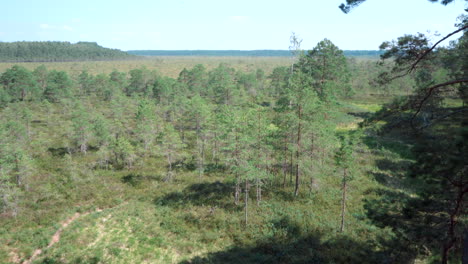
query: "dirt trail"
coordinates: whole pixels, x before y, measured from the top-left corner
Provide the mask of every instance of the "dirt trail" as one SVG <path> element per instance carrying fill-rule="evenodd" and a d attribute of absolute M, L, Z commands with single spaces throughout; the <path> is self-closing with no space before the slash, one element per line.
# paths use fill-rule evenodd
<path fill-rule="evenodd" d="M 94 211 L 89 211 L 84 213 L 80 213 L 76 212 L 74 215 L 62 222 L 61 226 L 54 234 L 51 238 L 51 239 L 48 245 L 45 249 L 47 249 L 51 247 L 55 244 L 59 242 L 61 234 L 64 230 L 66 228 L 74 221 L 81 216 L 85 216 L 89 214 L 95 212 L 99 212 L 103 210 L 101 209 L 97 209 Z M 36 249 L 33 254 L 30 258 L 22 262 L 22 264 L 30 264 L 40 255 L 41 255 L 44 249 Z"/>

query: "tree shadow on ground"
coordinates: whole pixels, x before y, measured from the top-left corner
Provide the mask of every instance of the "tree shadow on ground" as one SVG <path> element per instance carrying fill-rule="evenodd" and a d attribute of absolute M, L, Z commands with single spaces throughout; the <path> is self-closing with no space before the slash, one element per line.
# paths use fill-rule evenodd
<path fill-rule="evenodd" d="M 286 189 L 282 187 L 271 188 L 263 190 L 263 196 L 266 197 L 273 196 L 276 198 L 274 199 L 279 199 L 285 201 L 294 201 L 304 197 L 305 195 L 305 191 L 300 193 L 298 197 L 295 196 L 292 187 L 287 186 L 289 187 Z"/>
<path fill-rule="evenodd" d="M 130 185 L 133 187 L 138 187 L 142 186 L 142 184 L 148 181 L 158 181 L 162 180 L 162 177 L 157 175 L 145 175 L 135 174 L 131 173 L 122 177 L 121 180 L 122 182 Z"/>
<path fill-rule="evenodd" d="M 433 214 L 432 210 L 445 206 L 443 201 L 429 201 L 421 197 L 413 196 L 409 194 L 398 190 L 380 189 L 376 189 L 371 192 L 377 194 L 377 198 L 368 199 L 364 200 L 364 208 L 368 217 L 372 223 L 381 228 L 391 228 L 392 232 L 400 239 L 400 247 L 413 252 L 421 256 L 428 255 L 437 256 L 440 252 L 440 241 L 446 237 L 445 228 L 443 223 L 447 222 L 442 214 Z M 454 251 L 461 251 L 459 248 Z"/>
<path fill-rule="evenodd" d="M 353 239 L 345 234 L 338 234 L 333 238 L 326 240 L 323 238 L 323 234 L 317 233 L 301 234 L 299 227 L 289 221 L 287 217 L 276 220 L 272 223 L 274 232 L 273 236 L 265 237 L 257 241 L 252 245 L 245 246 L 241 245 L 233 247 L 224 251 L 210 253 L 205 256 L 198 256 L 191 259 L 182 261 L 178 264 L 225 263 L 229 264 L 240 263 L 246 264 L 255 263 L 283 263 L 292 264 L 317 263 L 412 263 L 414 256 L 400 251 L 391 249 L 390 245 L 397 245 L 392 241 L 357 241 Z M 379 243 L 387 243 L 387 249 L 377 249 Z"/>
<path fill-rule="evenodd" d="M 226 171 L 227 169 L 226 165 L 222 164 L 208 163 L 207 165 L 206 163 L 205 170 L 204 168 L 205 173 L 209 174 L 210 173 L 222 173 Z"/>
<path fill-rule="evenodd" d="M 412 151 L 412 145 L 408 142 L 403 140 L 405 139 L 385 138 L 372 136 L 368 136 L 363 138 L 363 143 L 375 154 L 386 156 L 386 155 L 390 154 L 393 156 L 397 156 L 401 159 L 413 159 L 414 157 Z"/>
<path fill-rule="evenodd" d="M 71 154 L 75 151 L 74 150 L 69 148 L 63 147 L 53 148 L 51 147 L 47 150 L 53 155 L 51 156 L 58 157 L 62 157 L 66 155 L 67 154 Z"/>
<path fill-rule="evenodd" d="M 367 119 L 373 116 L 373 113 L 369 112 L 347 112 L 348 115 L 358 118 Z"/>
<path fill-rule="evenodd" d="M 79 152 L 79 149 L 77 148 L 63 147 L 59 147 L 55 148 L 51 147 L 47 149 L 54 157 L 62 157 L 66 155 L 67 154 L 73 154 Z M 90 145 L 87 147 L 87 151 L 90 152 L 95 152 L 99 150 L 99 147 Z"/>
<path fill-rule="evenodd" d="M 377 182 L 384 186 L 396 189 L 405 190 L 411 190 L 411 183 L 412 179 L 409 178 L 407 174 L 409 168 L 412 164 L 412 162 L 408 160 L 403 160 L 393 161 L 390 159 L 385 158 L 381 159 L 375 161 L 376 166 L 380 171 L 376 172 L 371 170 L 368 174 L 372 175 Z"/>
<path fill-rule="evenodd" d="M 200 206 L 215 206 L 226 209 L 233 209 L 237 208 L 233 201 L 234 183 L 224 183 L 217 181 L 210 183 L 199 183 L 193 184 L 180 191 L 172 192 L 162 197 L 155 200 L 154 202 L 158 205 L 177 207 L 188 207 L 193 205 Z"/>
<path fill-rule="evenodd" d="M 381 170 L 386 170 L 394 172 L 398 174 L 406 174 L 406 173 L 408 169 L 412 164 L 412 162 L 408 160 L 403 160 L 393 161 L 389 159 L 385 158 L 384 159 L 380 159 L 376 160 L 376 166 Z"/>

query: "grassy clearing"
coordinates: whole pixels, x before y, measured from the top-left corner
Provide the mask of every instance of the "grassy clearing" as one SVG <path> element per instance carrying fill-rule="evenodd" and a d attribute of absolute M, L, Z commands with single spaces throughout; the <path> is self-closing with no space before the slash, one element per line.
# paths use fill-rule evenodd
<path fill-rule="evenodd" d="M 359 103 L 353 103 L 353 105 L 361 109 L 366 110 L 366 112 L 369 112 L 374 113 L 382 109 L 382 104 L 371 103 L 367 104 Z"/>
<path fill-rule="evenodd" d="M 445 98 L 443 102 L 445 108 L 446 107 L 451 108 L 455 108 L 462 107 L 463 105 L 463 101 L 459 99 Z"/>

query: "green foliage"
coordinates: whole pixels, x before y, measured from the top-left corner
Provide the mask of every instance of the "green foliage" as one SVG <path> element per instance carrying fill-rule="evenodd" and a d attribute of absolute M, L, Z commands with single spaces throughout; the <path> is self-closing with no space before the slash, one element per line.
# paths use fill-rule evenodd
<path fill-rule="evenodd" d="M 47 85 L 47 81 L 48 71 L 45 65 L 40 65 L 34 69 L 32 73 L 34 76 L 42 92 L 44 91 L 44 90 Z"/>
<path fill-rule="evenodd" d="M 306 55 L 301 57 L 299 61 L 295 66 L 295 69 L 300 71 L 312 78 L 313 87 L 321 99 L 327 101 L 334 100 L 335 96 L 348 97 L 352 95 L 349 84 L 350 77 L 346 59 L 342 51 L 329 40 L 325 39 L 318 43 L 316 47 L 309 51 Z"/>
<path fill-rule="evenodd" d="M 75 142 L 75 143 L 79 148 L 82 153 L 86 154 L 92 131 L 91 118 L 89 114 L 88 109 L 85 109 L 83 105 L 79 103 L 75 104 L 75 109 L 72 114 L 72 118 L 71 118 L 73 130 L 73 134 L 72 138 Z"/>
<path fill-rule="evenodd" d="M 154 81 L 152 90 L 153 96 L 154 97 L 158 100 L 158 102 L 164 105 L 168 105 L 171 100 L 172 100 L 175 88 L 177 88 L 177 84 L 175 80 L 171 78 L 167 77 L 163 76 L 165 77 L 159 77 Z"/>
<path fill-rule="evenodd" d="M 47 85 L 45 88 L 43 96 L 45 100 L 46 99 L 53 102 L 57 102 L 58 100 L 63 98 L 67 98 L 71 96 L 72 92 L 73 81 L 71 80 L 66 72 L 53 70 L 48 73 L 47 80 Z"/>
<path fill-rule="evenodd" d="M 145 68 L 141 68 L 143 69 L 134 69 L 129 72 L 130 77 L 128 86 L 125 89 L 126 94 L 129 96 L 133 94 L 147 95 L 151 95 L 152 91 L 151 88 L 151 84 L 153 80 L 154 73 L 151 72 Z"/>
<path fill-rule="evenodd" d="M 278 67 L 273 70 L 273 71 L 269 78 L 271 80 L 270 84 L 272 88 L 273 95 L 282 95 L 288 84 L 288 83 L 290 76 L 290 71 L 288 67 Z"/>
<path fill-rule="evenodd" d="M 124 90 L 124 87 L 126 87 L 127 83 L 126 73 L 116 71 L 116 69 L 109 74 L 109 78 L 112 85 L 110 86 L 116 87 L 117 90 L 122 91 Z"/>
<path fill-rule="evenodd" d="M 191 69 L 193 70 L 188 71 L 184 69 L 180 74 L 178 80 L 178 81 L 183 83 L 187 85 L 188 89 L 195 94 L 206 94 L 206 88 L 208 80 L 208 74 L 207 74 L 205 66 L 201 64 L 197 64 Z"/>
<path fill-rule="evenodd" d="M 113 140 L 112 144 L 111 142 L 110 149 L 113 155 L 113 162 L 117 167 L 121 167 L 130 168 L 133 166 L 135 159 L 135 151 L 133 146 L 127 138 L 123 136 L 119 135 L 117 135 L 115 140 Z"/>
<path fill-rule="evenodd" d="M 184 156 L 182 150 L 185 146 L 185 145 L 180 138 L 180 136 L 171 123 L 166 123 L 163 128 L 159 141 L 161 151 L 166 159 L 167 163 L 167 174 L 165 180 L 168 181 L 172 181 L 174 177 L 175 172 L 174 163 L 180 158 Z"/>
<path fill-rule="evenodd" d="M 145 153 L 150 152 L 149 150 L 154 147 L 155 142 L 157 138 L 161 132 L 162 128 L 162 122 L 156 114 L 155 107 L 152 101 L 145 100 L 141 100 L 138 106 L 136 116 L 136 124 L 135 133 L 138 139 L 142 144 Z"/>
<path fill-rule="evenodd" d="M 339 167 L 345 169 L 350 169 L 355 163 L 354 150 L 355 152 L 356 145 L 360 139 L 360 131 L 353 131 L 349 134 L 344 134 L 339 137 L 340 146 L 335 155 L 335 164 Z"/>
<path fill-rule="evenodd" d="M 4 72 L 0 77 L 0 82 L 4 87 L 9 98 L 22 101 L 26 100 L 37 99 L 40 97 L 40 91 L 32 73 L 23 67 L 16 65 Z"/>
<path fill-rule="evenodd" d="M 225 64 L 221 64 L 209 73 L 208 85 L 211 91 L 210 91 L 214 101 L 219 104 L 226 104 L 228 105 L 233 103 L 233 99 L 235 96 L 235 70 L 227 65 Z"/>
<path fill-rule="evenodd" d="M 84 70 L 83 70 L 78 77 L 78 84 L 80 85 L 81 93 L 89 95 L 90 94 L 93 92 L 92 89 L 92 76 L 89 75 L 88 71 Z"/>
<path fill-rule="evenodd" d="M 30 121 L 30 114 L 26 108 L 22 112 L 24 113 L 19 112 L 20 109 L 10 108 L 3 111 L 4 115 L 0 121 L 0 198 L 0 208 L 3 213 L 10 213 L 16 217 L 20 209 L 19 199 L 23 191 L 29 189 L 30 183 L 30 178 L 33 167 L 31 156 L 28 152 L 29 148 L 29 136 L 28 125 Z"/>

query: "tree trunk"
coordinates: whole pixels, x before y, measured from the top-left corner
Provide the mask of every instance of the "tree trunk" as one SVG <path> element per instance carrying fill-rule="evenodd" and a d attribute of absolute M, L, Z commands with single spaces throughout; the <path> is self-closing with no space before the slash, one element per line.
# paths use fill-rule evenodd
<path fill-rule="evenodd" d="M 321 78 L 320 83 L 321 83 L 320 88 L 320 93 L 322 98 L 324 98 L 324 90 L 325 76 L 325 72 L 326 70 L 324 69 L 327 69 L 327 65 L 325 57 L 323 55 L 322 59 L 323 67 L 321 74 Z"/>
<path fill-rule="evenodd" d="M 345 217 L 346 205 L 346 201 L 347 179 L 347 169 L 344 169 L 343 173 L 343 177 L 342 196 L 342 202 L 341 215 L 341 219 L 340 232 L 344 232 L 345 226 Z"/>
<path fill-rule="evenodd" d="M 214 145 L 212 153 L 212 161 L 214 161 L 217 168 L 218 164 L 217 149 L 218 146 L 217 145 L 218 142 L 217 141 L 217 134 L 215 131 L 214 136 Z"/>
<path fill-rule="evenodd" d="M 168 172 L 166 177 L 166 181 L 171 182 L 173 177 L 172 166 L 172 158 L 170 154 L 170 152 L 167 157 L 168 167 Z"/>
<path fill-rule="evenodd" d="M 442 257 L 442 263 L 444 264 L 448 263 L 449 253 L 450 251 L 453 247 L 456 241 L 455 232 L 455 227 L 458 223 L 457 218 L 460 212 L 463 205 L 463 197 L 467 192 L 468 194 L 468 189 L 463 189 L 463 185 L 460 185 L 458 189 L 458 193 L 454 210 L 450 213 L 450 217 L 448 230 L 447 233 L 448 237 L 446 242 L 445 242 L 443 246 Z"/>
<path fill-rule="evenodd" d="M 283 147 L 284 153 L 283 162 L 282 166 L 283 172 L 283 188 L 287 187 L 286 186 L 287 170 L 287 137 L 284 137 L 284 149 Z"/>
<path fill-rule="evenodd" d="M 234 154 L 235 158 L 235 165 L 237 168 L 235 174 L 236 178 L 235 197 L 235 204 L 238 205 L 239 203 L 241 189 L 240 188 L 240 177 L 238 168 L 239 166 L 239 152 L 238 143 L 239 139 L 238 136 L 237 131 L 236 129 L 235 140 L 235 150 Z"/>
<path fill-rule="evenodd" d="M 321 155 L 322 153 L 321 158 L 321 165 L 323 166 L 324 165 L 325 155 L 325 149 L 323 146 L 321 149 Z"/>
<path fill-rule="evenodd" d="M 198 152 L 197 165 L 198 172 L 199 176 L 199 180 L 201 180 L 203 175 L 203 169 L 204 144 L 203 140 L 200 134 L 200 126 L 198 120 L 197 123 L 196 133 L 197 137 L 196 140 Z"/>
<path fill-rule="evenodd" d="M 83 128 L 81 128 L 82 132 L 81 138 L 80 151 L 84 154 L 88 153 L 87 152 L 87 141 L 85 133 Z"/>
<path fill-rule="evenodd" d="M 464 235 L 462 248 L 463 252 L 462 259 L 462 263 L 468 263 L 468 229 L 467 227 L 464 231 Z"/>
<path fill-rule="evenodd" d="M 181 125 L 179 130 L 181 135 L 181 139 L 182 143 L 186 144 L 185 143 L 185 130 L 183 126 L 184 125 Z"/>
<path fill-rule="evenodd" d="M 299 121 L 298 126 L 297 137 L 297 141 L 296 160 L 296 171 L 295 188 L 294 195 L 297 196 L 298 196 L 299 191 L 300 171 L 300 167 L 299 163 L 300 159 L 301 143 L 301 125 L 302 111 L 302 107 L 303 106 L 299 105 L 298 114 Z"/>
<path fill-rule="evenodd" d="M 235 193 L 234 197 L 235 195 L 235 204 L 238 205 L 239 203 L 241 190 L 240 185 L 239 178 L 236 174 L 236 180 Z"/>
<path fill-rule="evenodd" d="M 292 185 L 292 178 L 294 173 L 293 158 L 293 151 L 291 151 L 290 154 L 290 162 L 289 169 L 290 175 L 289 184 Z"/>
<path fill-rule="evenodd" d="M 22 178 L 20 172 L 19 164 L 19 160 L 18 157 L 16 157 L 15 162 L 15 168 L 16 178 L 16 182 L 17 186 L 21 186 L 22 182 Z"/>
<path fill-rule="evenodd" d="M 246 178 L 245 183 L 245 197 L 244 202 L 245 202 L 244 206 L 245 212 L 244 219 L 245 227 L 247 227 L 248 221 L 248 186 L 249 188 L 248 184 L 248 180 Z"/>
<path fill-rule="evenodd" d="M 201 173 L 202 177 L 204 173 L 204 168 L 205 152 L 205 138 L 206 137 L 202 136 L 202 140 L 201 153 Z"/>
<path fill-rule="evenodd" d="M 314 141 L 314 136 L 313 133 L 311 137 L 310 154 L 310 155 L 313 160 L 313 155 L 315 150 Z M 309 195 L 312 195 L 313 189 L 314 189 L 315 181 L 313 176 L 311 174 L 310 176 L 310 180 Z M 310 170 L 313 170 L 313 166 L 312 164 Z"/>
<path fill-rule="evenodd" d="M 2 206 L 2 213 L 6 213 L 7 212 L 7 208 L 8 202 L 7 196 L 3 191 L 2 198 L 3 204 L 6 206 Z M 3 186 L 0 186 L 1 187 L 3 188 Z"/>
<path fill-rule="evenodd" d="M 261 182 L 259 178 L 257 176 L 256 181 L 256 192 L 257 206 L 261 205 L 260 204 L 260 202 L 262 198 L 261 190 L 261 186 L 260 184 Z"/>
<path fill-rule="evenodd" d="M 86 143 L 82 143 L 80 146 L 80 151 L 84 154 L 88 153 L 87 152 L 87 147 Z"/>

